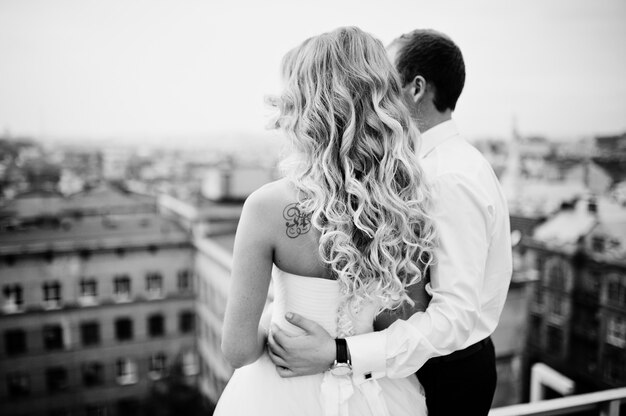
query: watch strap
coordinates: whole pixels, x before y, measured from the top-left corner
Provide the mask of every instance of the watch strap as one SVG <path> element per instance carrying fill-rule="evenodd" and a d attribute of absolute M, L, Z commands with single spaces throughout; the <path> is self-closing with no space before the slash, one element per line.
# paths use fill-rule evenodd
<path fill-rule="evenodd" d="M 335 339 L 336 347 L 336 362 L 339 363 L 349 364 L 348 353 L 348 349 L 346 340 L 343 338 L 337 338 Z"/>

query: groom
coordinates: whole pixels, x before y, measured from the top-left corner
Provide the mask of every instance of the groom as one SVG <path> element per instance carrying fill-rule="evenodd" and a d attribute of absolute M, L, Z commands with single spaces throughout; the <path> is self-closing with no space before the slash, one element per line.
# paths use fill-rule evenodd
<path fill-rule="evenodd" d="M 447 35 L 431 30 L 416 30 L 393 41 L 387 50 L 401 77 L 403 97 L 423 136 L 419 152 L 422 168 L 433 186 L 434 207 L 432 214 L 440 237 L 426 291 L 433 297 L 425 311 L 401 317 L 382 331 L 348 337 L 344 340 L 334 340 L 317 324 L 297 315 L 288 313 L 287 320 L 305 330 L 305 335 L 291 337 L 277 329 L 271 333 L 268 342 L 271 357 L 282 377 L 319 373 L 338 366 L 350 369 L 356 382 L 383 377 L 404 377 L 416 372 L 425 390 L 429 416 L 488 415 L 496 385 L 495 353 L 490 337 L 498 322 L 507 293 L 512 271 L 509 219 L 506 202 L 497 179 L 489 164 L 480 153 L 463 139 L 451 117 L 464 85 L 465 69 L 463 57 L 458 47 Z"/>

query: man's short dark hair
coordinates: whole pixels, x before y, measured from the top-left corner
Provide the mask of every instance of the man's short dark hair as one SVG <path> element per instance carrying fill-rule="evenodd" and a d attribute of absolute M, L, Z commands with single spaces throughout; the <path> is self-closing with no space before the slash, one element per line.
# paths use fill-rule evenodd
<path fill-rule="evenodd" d="M 435 87 L 434 104 L 438 111 L 442 112 L 448 109 L 454 110 L 458 99 L 464 86 L 465 78 L 465 67 L 462 54 L 458 46 L 447 36 L 442 33 L 428 29 L 419 29 L 403 35 L 395 41 L 399 43 L 399 47 L 395 64 L 404 85 L 412 81 L 416 76 L 420 75 L 429 83 Z"/>

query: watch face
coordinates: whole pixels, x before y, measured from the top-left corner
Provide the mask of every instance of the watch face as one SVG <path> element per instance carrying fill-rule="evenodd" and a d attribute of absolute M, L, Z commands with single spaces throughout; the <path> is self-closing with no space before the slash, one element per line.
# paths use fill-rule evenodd
<path fill-rule="evenodd" d="M 348 364 L 342 363 L 338 363 L 332 368 L 331 368 L 330 372 L 335 376 L 343 376 L 352 374 L 352 370 L 350 366 Z"/>

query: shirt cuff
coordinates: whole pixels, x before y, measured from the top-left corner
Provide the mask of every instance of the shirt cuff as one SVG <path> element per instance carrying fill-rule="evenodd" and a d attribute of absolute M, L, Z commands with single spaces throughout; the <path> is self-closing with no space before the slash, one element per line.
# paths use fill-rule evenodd
<path fill-rule="evenodd" d="M 381 331 L 348 337 L 346 339 L 351 360 L 353 374 L 353 378 L 357 383 L 366 381 L 370 379 L 377 379 L 386 376 L 386 336 L 385 331 Z"/>

